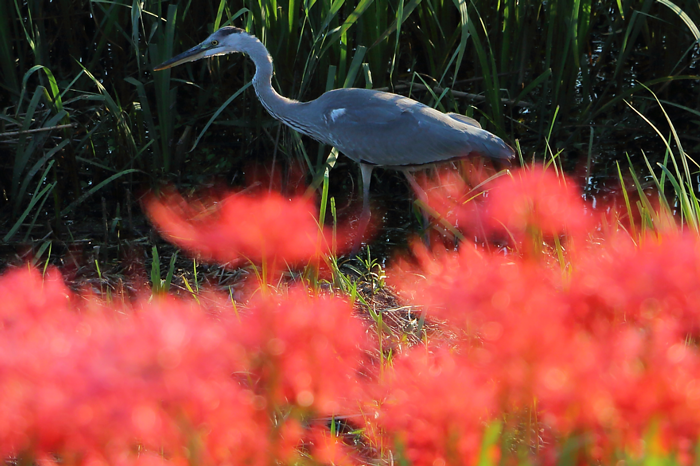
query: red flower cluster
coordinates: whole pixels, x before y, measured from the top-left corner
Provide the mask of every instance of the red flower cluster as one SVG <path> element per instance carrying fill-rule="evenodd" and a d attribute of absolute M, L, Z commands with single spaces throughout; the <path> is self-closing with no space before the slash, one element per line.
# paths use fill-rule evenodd
<path fill-rule="evenodd" d="M 638 247 L 627 237 L 620 235 L 608 240 L 605 246 L 581 255 L 578 259 L 575 274 L 571 282 L 571 293 L 575 295 L 574 311 L 577 319 L 585 323 L 589 328 L 604 331 L 613 326 L 624 322 L 646 328 L 653 327 L 660 320 L 674 323 L 679 341 L 688 336 L 697 341 L 700 333 L 700 243 L 695 235 L 688 234 L 667 234 L 657 238 L 648 237 Z"/>
<path fill-rule="evenodd" d="M 593 225 L 591 217 L 575 187 L 563 177 L 558 177 L 550 170 L 537 167 L 527 170 L 521 170 L 503 175 L 488 183 L 484 180 L 471 179 L 472 188 L 454 171 L 439 173 L 438 181 L 430 181 L 423 179 L 421 184 L 431 209 L 466 234 L 477 237 L 496 234 L 506 238 L 512 238 L 527 254 L 533 246 L 537 251 L 542 240 L 564 235 L 573 240 L 583 241 Z"/>
<path fill-rule="evenodd" d="M 217 200 L 201 201 L 187 201 L 175 192 L 158 198 L 152 197 L 145 202 L 146 210 L 155 225 L 167 239 L 185 250 L 198 254 L 207 260 L 223 263 L 237 263 L 244 259 L 259 263 L 265 263 L 274 269 L 276 266 L 283 267 L 287 264 L 303 264 L 318 258 L 330 250 L 330 235 L 322 231 L 317 222 L 313 200 L 298 196 L 290 199 L 273 192 L 261 194 L 230 193 Z"/>
<path fill-rule="evenodd" d="M 264 298 L 251 306 L 240 322 L 223 299 L 209 298 L 207 306 L 170 298 L 120 307 L 92 298 L 85 301 L 71 294 L 52 272 L 44 281 L 36 271 L 15 270 L 0 278 L 0 404 L 0 455 L 50 459 L 56 453 L 65 464 L 115 464 L 135 462 L 137 450 L 158 453 L 139 456 L 138 463 L 221 464 L 264 464 L 291 459 L 304 434 L 293 419 L 273 421 L 272 413 L 287 413 L 290 407 L 303 407 L 305 413 L 342 412 L 361 357 L 359 346 L 364 334 L 361 322 L 350 317 L 350 307 L 344 300 L 309 297 L 297 290 L 285 298 Z"/>
<path fill-rule="evenodd" d="M 509 463 L 514 451 L 537 464 L 556 463 L 560 450 L 577 444 L 575 462 L 606 464 L 650 454 L 673 455 L 683 465 L 695 460 L 700 420 L 700 239 L 694 235 L 664 232 L 632 241 L 626 233 L 606 234 L 594 228 L 593 216 L 570 186 L 544 170 L 532 170 L 496 180 L 479 203 L 467 202 L 466 186 L 454 177 L 448 187 L 428 189 L 426 198 L 447 219 L 456 219 L 463 229 L 468 218 L 481 220 L 484 233 L 506 232 L 522 255 L 508 252 L 491 253 L 464 245 L 456 252 L 416 246 L 414 261 L 399 261 L 388 275 L 404 299 L 451 330 L 390 359 L 392 367 L 379 378 L 365 362 L 377 354 L 349 303 L 339 298 L 311 296 L 305 289 L 292 287 L 284 297 L 262 293 L 250 300 L 238 319 L 224 299 L 212 294 L 202 305 L 172 298 L 118 305 L 71 293 L 53 271 L 43 278 L 35 271 L 14 270 L 0 278 L 0 454 L 43 463 L 162 466 L 166 464 L 358 464 L 361 456 L 314 417 L 360 419 L 381 453 L 387 445 L 399 464 L 435 466 Z M 318 229 L 307 202 L 272 196 L 254 197 L 239 194 L 226 197 L 212 207 L 194 206 L 177 197 L 149 203 L 151 216 L 174 241 L 217 260 L 306 261 L 318 255 Z M 540 246 L 549 241 L 557 244 L 559 266 L 551 266 Z M 373 450 L 366 437 L 359 443 Z"/>
<path fill-rule="evenodd" d="M 231 380 L 230 374 L 236 368 L 230 353 L 230 338 L 226 323 L 213 319 L 192 303 L 169 299 L 153 303 L 140 303 L 131 308 L 113 308 L 95 300 L 79 305 L 59 280 L 51 278 L 45 281 L 34 271 L 12 271 L 0 280 L 0 299 L 3 303 L 0 345 L 0 402 L 3 421 L 0 425 L 0 453 L 5 456 L 29 453 L 33 456 L 59 454 L 68 462 L 111 462 L 120 460 L 137 446 L 186 462 L 181 447 L 196 438 L 203 444 L 201 450 L 192 453 L 201 462 L 244 461 L 262 465 L 260 451 L 267 449 L 268 437 L 263 419 L 253 403 L 253 394 Z"/>
<path fill-rule="evenodd" d="M 458 253 L 431 254 L 422 247 L 416 247 L 417 264 L 399 263 L 390 276 L 409 302 L 424 305 L 429 315 L 445 319 L 460 336 L 454 361 L 462 370 L 487 376 L 496 405 L 488 414 L 479 413 L 483 426 L 507 412 L 536 408 L 536 416 L 559 438 L 580 434 L 588 435 L 590 460 L 609 462 L 616 448 L 641 453 L 643 437 L 654 429 L 656 446 L 685 458 L 692 453 L 700 426 L 700 354 L 696 344 L 700 318 L 700 242 L 696 236 L 678 234 L 646 238 L 638 245 L 620 233 L 568 254 L 566 273 L 543 262 L 493 255 L 463 246 Z M 483 207 L 491 218 L 513 232 L 539 231 L 545 235 L 593 236 L 590 219 L 576 219 L 583 214 L 582 202 L 547 174 L 535 171 L 501 179 L 494 184 Z M 427 413 L 421 385 L 425 380 L 413 382 L 416 395 L 407 399 L 406 379 L 389 390 L 416 423 L 427 422 L 440 431 L 453 423 L 446 413 L 440 420 L 433 416 L 440 411 L 436 404 Z M 400 445 L 419 443 L 427 436 L 404 429 L 396 431 Z M 475 456 L 464 456 L 447 464 L 473 463 Z"/>
<path fill-rule="evenodd" d="M 490 187 L 488 207 L 488 215 L 492 228 L 504 228 L 517 239 L 521 240 L 527 234 L 537 231 L 546 237 L 565 234 L 578 238 L 585 237 L 591 226 L 590 217 L 586 214 L 583 201 L 575 186 L 563 176 L 556 176 L 553 171 L 539 168 L 532 168 L 528 170 L 519 170 L 512 174 L 512 178 L 505 176 L 498 178 Z"/>
<path fill-rule="evenodd" d="M 389 390 L 381 411 L 380 424 L 393 440 L 397 450 L 415 466 L 430 466 L 436 464 L 475 464 L 479 456 L 486 422 L 495 412 L 495 394 L 488 373 L 479 370 L 465 357 L 452 354 L 443 348 L 434 354 L 426 354 L 424 347 L 405 354 L 396 361 L 388 384 Z"/>
<path fill-rule="evenodd" d="M 243 351 L 244 361 L 267 403 L 273 406 L 288 404 L 302 410 L 331 415 L 343 412 L 345 407 L 351 410 L 357 409 L 357 402 L 352 402 L 359 393 L 356 377 L 363 354 L 363 349 L 369 348 L 364 326 L 359 319 L 352 316 L 352 308 L 348 302 L 337 298 L 311 298 L 305 289 L 296 288 L 283 298 L 272 296 L 257 297 L 250 305 L 250 311 L 242 320 L 234 339 Z"/>

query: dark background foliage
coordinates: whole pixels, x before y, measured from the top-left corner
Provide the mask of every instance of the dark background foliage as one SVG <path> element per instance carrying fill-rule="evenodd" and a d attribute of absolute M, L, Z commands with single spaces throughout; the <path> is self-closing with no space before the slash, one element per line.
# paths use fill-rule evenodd
<path fill-rule="evenodd" d="M 0 239 L 7 244 L 59 238 L 75 240 L 93 238 L 104 229 L 105 237 L 138 235 L 138 195 L 166 180 L 187 188 L 206 184 L 245 185 L 279 167 L 301 166 L 309 183 L 322 169 L 329 151 L 274 121 L 259 104 L 250 86 L 229 101 L 253 76 L 252 62 L 235 54 L 154 74 L 152 66 L 202 41 L 211 32 L 226 23 L 242 27 L 261 38 L 275 59 L 276 85 L 282 94 L 301 100 L 311 100 L 332 87 L 373 87 L 404 94 L 446 111 L 455 111 L 477 117 L 484 127 L 521 149 L 524 160 L 552 161 L 577 176 L 589 196 L 602 196 L 619 185 L 615 162 L 622 160 L 645 170 L 643 154 L 653 162 L 663 161 L 666 148 L 658 134 L 629 105 L 646 117 L 668 139 L 671 130 L 654 93 L 668 113 L 686 153 L 692 156 L 698 149 L 698 71 L 700 8 L 696 1 L 619 0 L 611 3 L 588 0 L 535 1 L 363 0 L 154 1 L 0 0 L 0 68 L 2 75 L 0 130 Z M 355 166 L 341 158 L 331 173 L 331 192 L 340 207 L 353 205 L 357 192 Z M 379 170 L 378 199 L 411 196 L 399 177 Z"/>

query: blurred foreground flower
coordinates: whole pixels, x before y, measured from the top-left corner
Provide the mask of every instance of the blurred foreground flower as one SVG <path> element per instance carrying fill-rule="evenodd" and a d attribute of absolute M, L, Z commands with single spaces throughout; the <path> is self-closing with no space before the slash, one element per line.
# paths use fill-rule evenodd
<path fill-rule="evenodd" d="M 332 251 L 334 244 L 331 232 L 320 229 L 315 213 L 317 209 L 312 200 L 299 196 L 288 199 L 274 192 L 253 194 L 229 193 L 217 200 L 203 201 L 188 201 L 174 191 L 159 198 L 149 197 L 145 204 L 148 215 L 160 232 L 170 241 L 182 248 L 198 255 L 207 260 L 223 263 L 236 263 L 247 260 L 266 265 L 273 270 L 286 265 L 299 265 L 318 260 L 322 255 Z M 344 228 L 337 235 L 337 243 L 342 249 L 347 247 L 348 233 Z"/>
<path fill-rule="evenodd" d="M 583 237 L 595 230 L 597 238 L 561 255 L 558 267 L 524 254 L 499 254 L 464 245 L 455 251 L 415 245 L 413 261 L 398 261 L 387 276 L 407 302 L 426 314 L 425 342 L 402 353 L 381 352 L 389 363 L 377 378 L 372 366 L 378 351 L 369 344 L 364 324 L 354 316 L 352 304 L 334 297 L 315 297 L 302 287 L 285 288 L 285 293 L 257 293 L 239 314 L 233 314 L 228 301 L 212 292 L 198 303 L 168 297 L 117 304 L 71 293 L 53 269 L 43 278 L 38 272 L 19 268 L 0 277 L 0 454 L 27 463 L 91 466 L 141 464 L 148 466 L 186 465 L 351 464 L 367 461 L 329 432 L 325 423 L 338 416 L 364 423 L 358 431 L 375 433 L 377 453 L 389 444 L 397 461 L 418 466 L 527 463 L 615 464 L 620 461 L 666 458 L 692 465 L 700 427 L 700 246 L 698 235 L 666 232 L 632 238 L 626 233 L 591 229 L 585 206 L 573 190 L 537 170 L 498 180 L 481 203 L 464 202 L 465 185 L 457 180 L 426 195 L 448 194 L 441 213 L 461 221 L 476 212 L 486 232 L 507 231 L 520 243 Z M 305 262 L 318 256 L 316 223 L 307 201 L 236 194 L 208 206 L 189 204 L 177 195 L 167 202 L 150 200 L 151 215 L 174 240 L 215 260 L 256 260 L 264 263 Z M 254 225 L 238 224 L 238 216 Z"/>
<path fill-rule="evenodd" d="M 473 465 L 478 463 L 483 433 L 489 421 L 495 418 L 495 391 L 487 373 L 473 366 L 466 358 L 453 354 L 446 350 L 440 350 L 435 354 L 427 354 L 423 348 L 418 348 L 394 361 L 394 370 L 386 384 L 387 394 L 381 409 L 380 422 L 403 461 L 408 460 L 412 466 L 453 465 Z"/>
<path fill-rule="evenodd" d="M 288 296 L 256 296 L 249 305 L 250 312 L 245 315 L 235 335 L 236 341 L 242 346 L 245 356 L 245 363 L 250 369 L 257 383 L 258 390 L 271 406 L 290 405 L 298 409 L 325 415 L 331 415 L 358 408 L 353 402 L 360 394 L 357 378 L 365 351 L 369 346 L 363 323 L 354 316 L 352 306 L 343 299 L 322 297 L 311 297 L 305 289 L 297 288 L 291 290 Z"/>
<path fill-rule="evenodd" d="M 526 235 L 537 232 L 546 237 L 567 234 L 575 238 L 584 239 L 592 225 L 590 217 L 586 212 L 584 203 L 578 190 L 569 179 L 562 175 L 558 175 L 551 169 L 547 170 L 540 167 L 516 170 L 511 176 L 503 176 L 493 182 L 489 193 L 488 212 L 492 228 L 504 228 L 517 239 L 521 239 Z"/>
<path fill-rule="evenodd" d="M 260 297 L 239 322 L 226 299 L 210 294 L 201 306 L 195 302 L 168 297 L 126 305 L 108 303 L 95 298 L 76 299 L 53 270 L 45 281 L 35 270 L 17 269 L 0 276 L 0 397 L 0 456 L 5 457 L 39 458 L 57 455 L 67 464 L 119 464 L 131 462 L 129 451 L 158 452 L 162 464 L 268 464 L 291 460 L 303 434 L 291 417 L 284 428 L 273 427 L 273 415 L 294 405 L 306 411 L 337 415 L 343 401 L 357 395 L 354 379 L 363 350 L 364 329 L 347 302 L 332 298 L 312 298 L 300 289 L 283 298 Z M 158 463 L 157 457 L 145 455 L 139 463 Z M 235 374 L 250 374 L 242 379 Z"/>
<path fill-rule="evenodd" d="M 45 282 L 35 270 L 17 269 L 0 276 L 0 383 L 0 453 L 2 457 L 40 458 L 58 455 L 64 464 L 123 464 L 132 451 L 151 451 L 177 464 L 269 464 L 270 438 L 268 413 L 256 407 L 254 391 L 241 387 L 230 375 L 241 368 L 231 336 L 237 321 L 230 313 L 222 313 L 224 298 L 205 310 L 195 303 L 171 298 L 138 302 L 131 306 L 109 304 L 96 299 L 77 299 L 64 286 L 53 270 Z M 158 463 L 152 455 L 139 462 Z M 185 447 L 197 443 L 197 449 L 188 452 Z"/>
<path fill-rule="evenodd" d="M 700 355 L 697 344 L 700 305 L 697 297 L 700 286 L 700 240 L 693 234 L 647 238 L 640 246 L 616 234 L 603 245 L 582 248 L 571 257 L 571 271 L 565 273 L 542 262 L 525 260 L 517 256 L 505 257 L 469 248 L 432 254 L 420 245 L 415 248 L 417 264 L 400 263 L 388 275 L 412 305 L 425 305 L 426 313 L 444 319 L 457 331 L 458 338 L 450 342 L 477 371 L 488 376 L 499 413 L 536 409 L 537 418 L 561 439 L 581 435 L 589 441 L 583 451 L 590 461 L 606 463 L 622 448 L 645 455 L 644 440 L 652 433 L 660 452 L 690 455 L 700 427 Z"/>
<path fill-rule="evenodd" d="M 328 429 L 316 426 L 311 431 L 308 443 L 310 456 L 318 464 L 338 466 L 349 466 L 367 464 L 367 461 L 362 461 L 354 450 L 349 446 L 345 444 L 336 436 L 330 433 Z"/>
<path fill-rule="evenodd" d="M 249 305 L 239 320 L 225 297 L 210 293 L 201 302 L 165 297 L 130 304 L 105 302 L 94 297 L 75 297 L 53 269 L 44 281 L 37 271 L 22 268 L 0 275 L 0 396 L 0 453 L 1 457 L 42 458 L 57 455 L 67 464 L 126 464 L 134 461 L 133 452 L 144 454 L 139 463 L 220 465 L 225 464 L 261 465 L 293 462 L 305 437 L 316 438 L 319 455 L 347 464 L 350 458 L 334 442 L 321 442 L 320 432 L 306 433 L 300 423 L 310 415 L 336 416 L 357 409 L 361 394 L 357 377 L 367 345 L 364 327 L 347 301 L 331 297 L 313 297 L 300 287 L 283 296 L 258 295 Z"/>
<path fill-rule="evenodd" d="M 652 329 L 661 321 L 674 325 L 677 342 L 687 341 L 700 342 L 700 241 L 696 234 L 686 232 L 649 236 L 642 238 L 641 244 L 636 244 L 626 235 L 617 235 L 608 239 L 604 244 L 579 258 L 571 280 L 572 306 L 576 318 L 591 331 L 602 335 L 621 323 L 633 324 L 645 329 Z"/>
<path fill-rule="evenodd" d="M 433 213 L 457 228 L 465 235 L 478 237 L 495 234 L 516 240 L 515 246 L 523 246 L 526 252 L 538 251 L 543 240 L 562 237 L 568 237 L 575 240 L 584 240 L 592 227 L 593 223 L 577 190 L 570 180 L 540 166 L 513 171 L 489 181 L 472 179 L 468 185 L 455 171 L 440 172 L 436 181 L 422 179 L 420 184 L 425 193 L 424 197 Z"/>

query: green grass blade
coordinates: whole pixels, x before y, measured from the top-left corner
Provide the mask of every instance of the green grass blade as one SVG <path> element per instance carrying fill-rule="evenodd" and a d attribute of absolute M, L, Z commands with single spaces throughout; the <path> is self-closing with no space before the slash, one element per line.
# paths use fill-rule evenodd
<path fill-rule="evenodd" d="M 15 199 L 15 207 L 17 210 L 18 204 L 17 194 L 20 184 L 20 180 L 22 173 L 29 162 L 33 149 L 32 145 L 27 146 L 27 136 L 22 133 L 19 138 L 15 155 L 13 170 L 12 180 L 11 199 Z M 26 114 L 22 122 L 21 131 L 26 132 L 29 128 L 33 120 L 34 114 L 40 102 L 43 95 L 43 87 L 39 86 L 35 92 L 31 100 L 27 109 Z"/>
<path fill-rule="evenodd" d="M 155 295 L 162 293 L 163 287 L 161 277 L 160 261 L 158 251 L 155 245 L 152 248 L 151 280 L 152 284 L 152 294 Z"/>
<path fill-rule="evenodd" d="M 693 21 L 688 14 L 684 12 L 681 8 L 669 0 L 655 0 L 659 3 L 667 7 L 677 15 L 686 25 L 694 37 L 696 42 L 700 40 L 700 31 L 697 26 Z"/>
<path fill-rule="evenodd" d="M 66 215 L 83 202 L 88 198 L 113 181 L 127 174 L 141 172 L 137 169 L 127 169 L 115 174 L 104 180 L 86 192 L 77 199 L 70 204 L 60 212 L 60 216 Z"/>
<path fill-rule="evenodd" d="M 659 194 L 658 199 L 659 197 L 660 206 L 664 213 L 669 214 L 672 212 L 669 205 L 667 200 L 664 194 L 665 173 L 662 172 L 661 178 L 657 177 L 653 169 L 649 160 L 644 151 L 642 151 L 642 155 L 646 164 L 648 171 L 654 182 L 657 190 Z M 662 164 L 666 165 L 667 158 Z"/>
<path fill-rule="evenodd" d="M 482 440 L 478 463 L 476 464 L 479 466 L 492 466 L 497 464 L 497 458 L 492 453 L 497 446 L 500 440 L 503 427 L 502 422 L 495 420 L 488 424 L 484 432 Z"/>
<path fill-rule="evenodd" d="M 145 88 L 142 83 L 135 79 L 128 76 L 125 81 L 135 86 L 139 97 L 139 100 L 144 117 L 145 122 L 151 138 L 155 138 L 158 133 L 156 129 L 146 92 Z M 160 158 L 161 156 L 158 144 L 156 144 L 152 147 L 156 157 Z"/>
<path fill-rule="evenodd" d="M 524 99 L 531 91 L 539 86 L 546 80 L 552 76 L 552 72 L 550 68 L 546 70 L 536 78 L 529 83 L 517 96 L 514 100 L 514 105 L 516 105 Z"/>
<path fill-rule="evenodd" d="M 621 191 L 623 195 L 628 216 L 629 219 L 632 238 L 635 242 L 638 240 L 634 218 L 633 212 L 632 211 L 628 194 L 624 181 L 619 163 L 620 162 L 616 162 L 617 169 L 621 187 Z"/>
<path fill-rule="evenodd" d="M 29 184 L 34 176 L 55 154 L 61 150 L 71 142 L 70 139 L 64 139 L 61 143 L 47 152 L 46 154 L 37 161 L 27 173 L 18 192 L 17 199 L 19 202 L 23 198 Z M 43 178 L 39 183 L 43 182 Z"/>
<path fill-rule="evenodd" d="M 362 62 L 364 58 L 367 49 L 363 46 L 359 46 L 357 49 L 349 68 L 343 87 L 346 88 L 353 87 L 358 74 L 361 68 Z"/>
<path fill-rule="evenodd" d="M 685 220 L 687 224 L 689 217 L 691 220 L 693 216 L 692 209 L 692 205 L 687 196 L 682 194 L 686 192 L 682 182 L 676 179 L 672 172 L 666 167 L 660 164 L 656 164 L 661 168 L 672 185 L 678 199 L 681 210 L 681 220 Z M 691 223 L 690 226 L 697 231 L 696 226 Z"/>
<path fill-rule="evenodd" d="M 53 182 L 42 189 L 39 193 L 32 197 L 30 203 L 11 228 L 9 232 L 3 237 L 3 242 L 7 243 L 17 232 L 21 226 L 23 221 L 27 217 L 34 207 L 43 197 L 48 195 L 54 188 L 56 186 L 56 182 Z M 53 162 L 51 162 L 46 172 L 51 168 Z"/>
<path fill-rule="evenodd" d="M 163 292 L 169 292 L 175 268 L 175 264 L 177 259 L 177 251 L 171 257 L 166 278 L 163 284 Z"/>
<path fill-rule="evenodd" d="M 206 132 L 211 125 L 216 119 L 225 109 L 228 105 L 232 102 L 247 89 L 252 85 L 252 82 L 249 82 L 243 86 L 235 93 L 224 102 L 216 111 L 209 120 L 197 137 L 190 151 L 194 150 L 197 146 L 199 142 Z"/>

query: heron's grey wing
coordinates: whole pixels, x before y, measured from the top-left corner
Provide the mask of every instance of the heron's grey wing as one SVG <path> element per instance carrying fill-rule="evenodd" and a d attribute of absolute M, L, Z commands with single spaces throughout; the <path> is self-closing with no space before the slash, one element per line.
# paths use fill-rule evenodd
<path fill-rule="evenodd" d="M 393 94 L 357 89 L 346 89 L 325 94 L 316 101 L 318 106 L 315 110 L 322 113 L 328 142 L 356 161 L 386 166 L 418 165 L 437 162 L 466 156 L 473 152 L 497 158 L 511 158 L 512 150 L 497 137 L 472 125 L 467 124 L 410 99 Z"/>
<path fill-rule="evenodd" d="M 446 115 L 456 120 L 472 126 L 474 126 L 480 129 L 482 128 L 482 127 L 479 122 L 475 119 L 467 116 L 456 113 L 450 112 L 451 113 L 446 113 Z"/>

